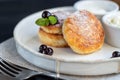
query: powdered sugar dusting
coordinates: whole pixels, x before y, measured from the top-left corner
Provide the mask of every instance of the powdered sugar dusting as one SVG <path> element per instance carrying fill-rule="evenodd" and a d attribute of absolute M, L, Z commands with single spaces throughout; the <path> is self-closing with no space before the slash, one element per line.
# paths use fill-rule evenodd
<path fill-rule="evenodd" d="M 58 12 L 54 12 L 53 15 L 56 15 L 58 19 L 59 23 L 60 24 L 56 24 L 56 26 L 62 26 L 64 21 L 70 14 L 70 12 L 63 11 L 65 12 L 61 11 L 56 11 Z"/>
<path fill-rule="evenodd" d="M 78 11 L 74 13 L 75 17 L 77 21 L 78 26 L 80 23 L 81 27 L 83 24 L 83 26 L 87 25 L 87 21 L 89 17 L 88 16 L 88 12 L 84 10 L 82 11 Z"/>
<path fill-rule="evenodd" d="M 83 10 L 83 11 L 78 11 L 74 13 L 70 16 L 71 18 L 74 19 L 75 24 L 78 26 L 77 30 L 80 31 L 78 32 L 79 35 L 79 32 L 80 32 L 81 35 L 81 32 L 83 32 L 82 34 L 84 34 L 84 32 L 91 29 L 89 26 L 90 25 L 90 22 L 89 21 L 88 11 Z M 85 30 L 83 31 L 83 30 Z M 88 23 L 89 23 L 89 24 Z M 80 27 L 80 28 L 79 28 Z"/>
<path fill-rule="evenodd" d="M 68 16 L 69 15 L 71 14 L 68 12 L 64 12 L 66 11 L 62 12 L 64 11 L 59 11 L 52 13 L 57 16 L 59 20 L 64 19 L 66 19 Z"/>

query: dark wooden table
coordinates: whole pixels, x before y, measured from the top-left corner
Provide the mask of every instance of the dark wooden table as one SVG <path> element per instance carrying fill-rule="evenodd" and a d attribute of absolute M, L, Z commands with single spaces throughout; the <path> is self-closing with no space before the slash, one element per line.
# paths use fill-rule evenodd
<path fill-rule="evenodd" d="M 0 0 L 0 43 L 9 38 L 13 36 L 13 31 L 16 24 L 23 18 L 28 15 L 41 10 L 48 8 L 52 8 L 62 6 L 71 6 L 78 0 Z M 51 80 L 49 79 L 44 77 L 40 77 L 42 78 L 38 80 Z"/>

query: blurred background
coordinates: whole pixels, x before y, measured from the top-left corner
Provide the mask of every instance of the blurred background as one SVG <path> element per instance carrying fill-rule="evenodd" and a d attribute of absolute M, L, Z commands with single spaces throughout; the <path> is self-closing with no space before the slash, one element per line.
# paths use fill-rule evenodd
<path fill-rule="evenodd" d="M 71 6 L 78 0 L 0 0 L 0 42 L 1 42 L 13 36 L 13 30 L 16 24 L 23 18 L 33 13 L 44 9 L 57 7 L 62 6 Z"/>

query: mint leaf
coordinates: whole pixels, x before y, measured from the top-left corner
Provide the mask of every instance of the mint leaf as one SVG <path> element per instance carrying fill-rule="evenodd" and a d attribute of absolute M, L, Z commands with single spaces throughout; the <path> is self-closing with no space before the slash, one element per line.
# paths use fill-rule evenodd
<path fill-rule="evenodd" d="M 40 26 L 48 26 L 49 24 L 49 19 L 45 18 L 41 18 L 37 19 L 35 23 Z"/>
<path fill-rule="evenodd" d="M 55 24 L 58 22 L 57 17 L 54 15 L 49 16 L 48 18 L 50 22 L 50 24 L 54 25 Z"/>

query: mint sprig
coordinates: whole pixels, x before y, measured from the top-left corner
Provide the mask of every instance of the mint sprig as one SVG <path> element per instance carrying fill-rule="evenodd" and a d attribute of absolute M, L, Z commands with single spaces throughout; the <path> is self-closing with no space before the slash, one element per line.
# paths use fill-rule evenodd
<path fill-rule="evenodd" d="M 40 26 L 49 26 L 50 24 L 53 25 L 57 24 L 58 20 L 58 19 L 55 15 L 51 15 L 47 18 L 41 18 L 37 19 L 35 23 Z"/>

